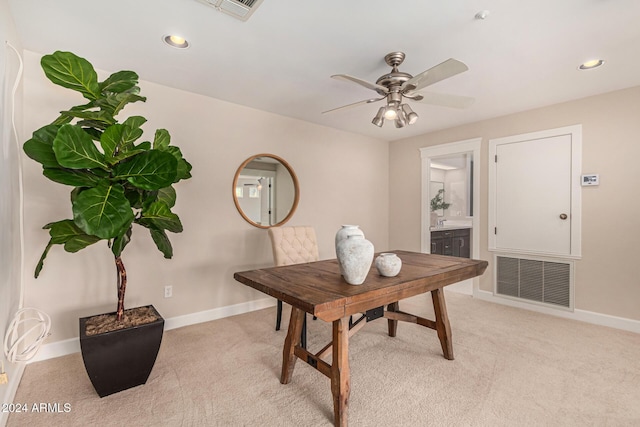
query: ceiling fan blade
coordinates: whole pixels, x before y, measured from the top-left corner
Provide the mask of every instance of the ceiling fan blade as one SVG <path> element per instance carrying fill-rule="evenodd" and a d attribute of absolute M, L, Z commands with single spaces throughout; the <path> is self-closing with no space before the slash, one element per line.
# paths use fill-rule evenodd
<path fill-rule="evenodd" d="M 408 90 L 415 91 L 433 84 L 468 70 L 468 67 L 463 63 L 457 60 L 451 58 L 415 76 L 407 81 L 401 86 L 401 90 Z"/>
<path fill-rule="evenodd" d="M 443 94 L 431 92 L 422 92 L 418 93 L 411 93 L 416 96 L 413 100 L 423 103 L 454 108 L 463 109 L 469 107 L 474 103 L 475 99 L 470 97 L 447 94 Z"/>
<path fill-rule="evenodd" d="M 336 75 L 332 75 L 331 78 L 344 81 L 353 82 L 362 86 L 369 89 L 374 90 L 381 94 L 387 94 L 389 89 L 381 85 L 369 82 L 356 77 L 344 74 L 338 74 Z"/>
<path fill-rule="evenodd" d="M 379 101 L 386 98 L 387 97 L 382 97 L 380 98 L 374 98 L 365 100 L 350 104 L 339 107 L 329 110 L 328 110 L 321 113 L 324 114 L 334 112 L 340 110 L 349 108 L 363 104 L 366 104 Z"/>

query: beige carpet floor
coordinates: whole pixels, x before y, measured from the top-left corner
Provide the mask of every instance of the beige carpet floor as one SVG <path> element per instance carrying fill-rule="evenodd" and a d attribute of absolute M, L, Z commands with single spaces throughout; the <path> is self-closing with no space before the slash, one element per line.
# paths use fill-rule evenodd
<path fill-rule="evenodd" d="M 396 339 L 386 336 L 386 319 L 373 321 L 349 340 L 352 381 L 348 423 L 358 426 L 640 426 L 640 335 L 479 301 L 463 294 L 445 293 L 452 327 L 455 361 L 444 360 L 435 331 L 401 322 Z M 97 397 L 85 373 L 80 353 L 28 365 L 16 395 L 16 402 L 70 404 L 69 413 L 43 413 L 11 414 L 7 426 L 332 426 L 332 402 L 329 379 L 299 360 L 290 385 L 279 384 L 282 346 L 286 331 L 274 331 L 275 307 L 259 311 L 166 332 L 156 364 L 147 384 L 103 398 Z M 309 349 L 320 349 L 330 337 L 330 324 L 309 320 Z M 433 312 L 429 295 L 402 302 L 402 309 L 424 315 Z"/>

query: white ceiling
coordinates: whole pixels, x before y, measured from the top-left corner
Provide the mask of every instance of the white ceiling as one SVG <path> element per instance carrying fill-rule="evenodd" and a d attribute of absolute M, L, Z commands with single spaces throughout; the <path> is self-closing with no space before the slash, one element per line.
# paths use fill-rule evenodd
<path fill-rule="evenodd" d="M 8 0 L 24 48 L 42 54 L 65 49 L 88 59 L 98 68 L 110 71 L 133 69 L 144 80 L 323 125 L 386 140 L 395 140 L 444 128 L 624 88 L 640 85 L 640 0 L 467 0 L 447 1 L 425 0 L 325 0 L 319 1 L 265 0 L 246 23 L 194 0 Z M 430 91 L 475 97 L 476 103 L 465 111 L 409 102 L 420 117 L 417 123 L 398 130 L 390 122 L 379 128 L 370 123 L 382 101 L 324 115 L 320 112 L 376 96 L 374 92 L 357 85 L 329 78 L 332 74 L 345 73 L 373 82 L 391 69 L 383 61 L 384 54 L 402 50 L 407 56 L 399 70 L 415 75 L 451 57 L 466 63 L 470 70 L 429 87 Z M 163 34 L 182 34 L 192 45 L 186 50 L 171 49 L 161 41 Z M 606 60 L 605 66 L 590 71 L 576 71 L 579 64 L 594 57 Z M 473 18 L 481 9 L 491 12 L 485 21 Z"/>

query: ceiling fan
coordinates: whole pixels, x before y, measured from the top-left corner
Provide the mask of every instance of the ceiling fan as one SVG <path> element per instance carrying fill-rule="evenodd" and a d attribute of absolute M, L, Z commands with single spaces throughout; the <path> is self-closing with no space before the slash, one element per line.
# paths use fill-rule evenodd
<path fill-rule="evenodd" d="M 392 71 L 378 78 L 375 84 L 359 78 L 344 74 L 332 75 L 331 78 L 355 83 L 369 89 L 376 91 L 381 97 L 373 98 L 346 105 L 323 112 L 324 114 L 364 104 L 368 104 L 386 99 L 387 104 L 379 109 L 372 123 L 380 127 L 384 124 L 384 120 L 394 120 L 396 127 L 400 128 L 417 122 L 418 116 L 409 105 L 403 102 L 403 98 L 425 103 L 455 108 L 466 108 L 474 102 L 473 98 L 455 95 L 426 92 L 419 92 L 424 88 L 433 84 L 461 73 L 469 69 L 465 64 L 455 59 L 449 59 L 415 76 L 398 70 L 398 66 L 404 61 L 406 55 L 402 52 L 391 52 L 384 57 L 386 63 L 392 67 Z"/>

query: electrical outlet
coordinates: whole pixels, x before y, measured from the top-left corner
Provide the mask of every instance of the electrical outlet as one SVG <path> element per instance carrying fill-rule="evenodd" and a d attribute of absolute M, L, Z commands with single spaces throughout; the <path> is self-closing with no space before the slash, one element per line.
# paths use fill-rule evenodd
<path fill-rule="evenodd" d="M 172 286 L 170 285 L 164 287 L 164 296 L 165 298 L 169 298 L 172 297 Z"/>

